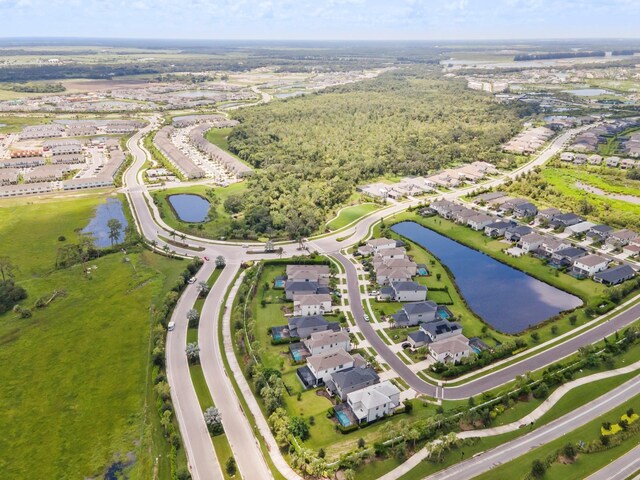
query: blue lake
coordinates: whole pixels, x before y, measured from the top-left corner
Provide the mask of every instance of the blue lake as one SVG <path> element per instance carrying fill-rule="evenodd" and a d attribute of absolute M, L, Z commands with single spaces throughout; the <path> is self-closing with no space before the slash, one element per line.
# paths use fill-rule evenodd
<path fill-rule="evenodd" d="M 408 238 L 428 250 L 441 260 L 451 271 L 460 290 L 471 309 L 485 321 L 499 331 L 514 334 L 536 325 L 563 311 L 572 309 L 583 305 L 581 299 L 560 290 L 506 265 L 482 253 L 460 244 L 414 222 L 403 222 L 392 226 L 393 231 Z"/>
<path fill-rule="evenodd" d="M 562 92 L 570 93 L 577 96 L 596 96 L 614 93 L 608 90 L 596 88 L 585 88 L 583 89 L 565 90 Z"/>
<path fill-rule="evenodd" d="M 114 218 L 119 220 L 122 225 L 122 229 L 120 235 L 115 243 L 122 243 L 124 239 L 124 231 L 128 224 L 124 214 L 122 203 L 119 199 L 110 198 L 103 204 L 99 205 L 93 217 L 88 225 L 84 228 L 82 232 L 90 235 L 95 239 L 94 244 L 98 247 L 102 248 L 111 246 L 111 241 L 109 237 L 109 229 L 107 224 L 110 219 Z"/>
<path fill-rule="evenodd" d="M 192 194 L 177 194 L 168 196 L 167 199 L 181 221 L 189 223 L 197 223 L 204 222 L 208 214 L 210 206 L 210 202 L 201 196 Z"/>

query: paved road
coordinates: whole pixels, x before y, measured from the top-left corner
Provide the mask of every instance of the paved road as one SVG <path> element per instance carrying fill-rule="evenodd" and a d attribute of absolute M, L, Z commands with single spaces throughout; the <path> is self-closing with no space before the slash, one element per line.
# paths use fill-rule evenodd
<path fill-rule="evenodd" d="M 201 408 L 190 378 L 189 367 L 185 353 L 186 338 L 188 328 L 187 311 L 192 308 L 194 303 L 198 296 L 197 283 L 187 286 L 174 309 L 171 319 L 176 325 L 174 331 L 168 332 L 167 337 L 166 351 L 171 353 L 166 356 L 167 379 L 171 388 L 171 394 L 180 429 L 184 442 L 189 465 L 194 479 L 223 479 L 221 467 L 215 455 L 212 442 L 204 420 Z M 213 270 L 213 265 L 209 262 L 199 271 L 196 277 L 198 281 L 206 281 Z"/>
<path fill-rule="evenodd" d="M 609 393 L 530 433 L 451 467 L 426 478 L 436 480 L 472 478 L 517 458 L 540 446 L 548 443 L 586 424 L 603 413 L 625 405 L 629 400 L 640 394 L 640 382 L 635 378 L 609 392 Z M 531 465 L 523 465 L 522 472 L 526 471 Z"/>
<path fill-rule="evenodd" d="M 638 473 L 640 470 L 640 444 L 624 455 L 613 461 L 605 467 L 585 479 L 588 480 L 624 480 L 633 476 L 634 473 Z M 637 479 L 640 478 L 640 475 L 633 478 Z"/>

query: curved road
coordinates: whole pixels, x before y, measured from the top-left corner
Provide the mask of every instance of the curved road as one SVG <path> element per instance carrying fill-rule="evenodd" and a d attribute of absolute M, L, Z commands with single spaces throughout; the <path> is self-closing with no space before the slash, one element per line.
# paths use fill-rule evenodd
<path fill-rule="evenodd" d="M 276 254 L 248 255 L 238 243 L 212 241 L 187 235 L 189 244 L 200 249 L 196 250 L 169 245 L 178 255 L 207 257 L 224 256 L 228 266 L 218 280 L 205 304 L 199 330 L 199 338 L 203 371 L 217 407 L 221 410 L 228 437 L 241 474 L 248 479 L 271 479 L 257 442 L 250 440 L 251 427 L 244 416 L 228 380 L 219 349 L 217 327 L 224 294 L 242 261 L 276 258 Z M 170 385 L 192 473 L 195 479 L 221 478 L 219 466 L 209 438 L 203 438 L 204 421 L 199 406 L 193 402 L 195 395 L 184 353 L 186 338 L 186 321 L 182 306 L 190 303 L 196 287 L 190 286 L 186 290 L 174 315 L 177 329 L 168 336 L 166 352 Z M 368 323 L 363 320 L 363 312 L 355 266 L 340 253 L 341 249 L 367 237 L 370 227 L 381 219 L 403 211 L 421 201 L 415 199 L 383 209 L 357 222 L 350 237 L 339 243 L 338 238 L 350 233 L 351 229 L 311 240 L 307 245 L 318 252 L 335 256 L 345 268 L 348 282 L 350 305 L 357 323 L 367 339 L 396 372 L 402 376 L 413 389 L 432 396 L 436 395 L 436 387 L 421 380 L 391 351 Z M 638 318 L 640 307 L 636 307 L 628 313 L 622 313 L 613 320 L 562 344 L 555 346 L 541 354 L 462 386 L 446 388 L 442 393 L 445 398 L 465 398 L 511 380 L 517 375 L 544 365 L 575 351 L 579 346 L 595 341 Z M 133 164 L 124 174 L 124 185 L 140 235 L 162 248 L 165 244 L 161 237 L 170 238 L 172 230 L 162 220 L 144 183 L 140 171 L 148 155 L 140 145 L 140 139 L 156 126 L 159 117 L 155 117 L 149 125 L 131 137 L 127 145 L 134 158 Z M 553 141 L 537 158 L 521 168 L 504 176 L 485 183 L 485 187 L 497 186 L 507 178 L 512 178 L 543 164 L 563 147 L 570 137 L 585 127 L 581 127 L 564 133 Z M 282 243 L 284 258 L 300 254 L 295 243 Z M 465 195 L 478 187 L 474 186 L 442 195 L 441 198 L 453 199 Z M 213 266 L 208 262 L 198 274 L 198 278 L 208 278 Z M 273 457 L 281 454 L 271 451 Z"/>

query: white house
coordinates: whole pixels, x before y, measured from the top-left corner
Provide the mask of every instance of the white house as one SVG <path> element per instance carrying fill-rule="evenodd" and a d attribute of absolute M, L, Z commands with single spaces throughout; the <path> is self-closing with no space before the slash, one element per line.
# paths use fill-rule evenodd
<path fill-rule="evenodd" d="M 314 355 L 307 358 L 307 366 L 315 378 L 316 380 L 316 385 L 327 382 L 333 373 L 354 367 L 355 361 L 353 357 L 344 350 L 340 349 L 332 352 L 318 355 Z"/>
<path fill-rule="evenodd" d="M 535 233 L 529 233 L 529 234 L 522 236 L 518 244 L 519 247 L 526 252 L 530 252 L 535 250 L 539 248 L 545 240 L 545 236 Z"/>
<path fill-rule="evenodd" d="M 381 250 L 376 253 L 376 258 L 382 259 L 383 261 L 395 259 L 404 259 L 406 256 L 406 249 L 402 247 L 396 247 L 392 248 L 388 248 Z"/>
<path fill-rule="evenodd" d="M 426 300 L 427 292 L 427 287 L 419 284 L 413 281 L 408 282 L 392 282 L 391 287 L 394 292 L 393 300 L 397 302 L 417 302 Z"/>
<path fill-rule="evenodd" d="M 448 338 L 434 342 L 428 345 L 429 352 L 436 361 L 445 363 L 448 362 L 457 362 L 470 355 L 471 351 L 468 340 L 462 333 Z"/>
<path fill-rule="evenodd" d="M 328 294 L 311 294 L 307 295 L 294 295 L 293 299 L 294 307 L 294 316 L 303 316 L 322 315 L 325 313 L 332 311 L 331 296 Z"/>
<path fill-rule="evenodd" d="M 336 332 L 332 330 L 324 330 L 326 331 L 314 332 L 308 339 L 302 340 L 305 346 L 312 356 L 330 353 L 340 350 L 346 351 L 347 352 L 351 350 L 350 336 L 346 332 L 340 331 Z"/>
<path fill-rule="evenodd" d="M 356 391 L 352 392 L 347 395 L 347 403 L 360 423 L 372 422 L 389 414 L 400 405 L 400 390 L 388 380 Z"/>
<path fill-rule="evenodd" d="M 373 253 L 377 253 L 385 249 L 395 248 L 397 244 L 396 240 L 384 238 L 380 238 L 376 239 L 371 239 L 366 242 L 366 245 L 373 249 Z"/>
<path fill-rule="evenodd" d="M 477 231 L 482 230 L 487 226 L 495 222 L 495 218 L 489 215 L 481 213 L 473 216 L 467 219 L 467 225 L 471 227 L 472 229 Z"/>
<path fill-rule="evenodd" d="M 606 269 L 609 263 L 609 260 L 596 254 L 592 254 L 576 259 L 573 265 L 574 270 L 581 274 L 591 276 L 597 273 Z"/>

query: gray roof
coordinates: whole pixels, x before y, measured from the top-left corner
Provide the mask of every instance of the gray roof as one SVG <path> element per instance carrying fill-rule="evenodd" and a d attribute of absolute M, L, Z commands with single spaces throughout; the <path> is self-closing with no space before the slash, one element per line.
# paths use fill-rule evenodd
<path fill-rule="evenodd" d="M 331 375 L 331 379 L 336 387 L 341 389 L 352 388 L 359 385 L 363 385 L 370 382 L 379 382 L 379 375 L 370 367 L 365 368 L 355 368 L 338 372 Z"/>
<path fill-rule="evenodd" d="M 521 225 L 520 225 L 515 226 L 510 228 L 507 228 L 507 232 L 514 233 L 522 235 L 526 235 L 532 232 L 533 231 L 530 227 Z"/>
<path fill-rule="evenodd" d="M 441 320 L 421 324 L 421 329 L 426 332 L 427 332 L 436 337 L 445 333 L 457 331 L 462 332 L 462 324 L 455 322 L 451 322 L 447 320 Z"/>
<path fill-rule="evenodd" d="M 412 281 L 408 281 L 406 282 L 392 282 L 392 286 L 395 291 L 427 291 L 427 287 L 421 285 L 416 282 Z"/>
<path fill-rule="evenodd" d="M 416 331 L 408 334 L 407 337 L 414 341 L 416 343 L 429 343 L 431 342 L 431 338 L 422 330 L 418 330 Z"/>
<path fill-rule="evenodd" d="M 505 229 L 511 226 L 511 222 L 503 221 L 497 221 L 486 226 L 485 228 Z"/>
<path fill-rule="evenodd" d="M 635 270 L 630 266 L 625 264 L 602 271 L 594 274 L 594 278 L 597 278 L 604 281 L 608 283 L 616 283 L 632 277 L 635 275 Z"/>
<path fill-rule="evenodd" d="M 432 301 L 424 301 L 418 302 L 407 303 L 403 305 L 403 309 L 408 315 L 434 312 L 437 308 L 437 304 Z"/>
<path fill-rule="evenodd" d="M 586 254 L 588 252 L 587 251 L 581 248 L 575 247 L 570 247 L 562 249 L 555 253 L 556 255 L 564 257 L 573 258 L 581 256 Z"/>
<path fill-rule="evenodd" d="M 285 291 L 292 291 L 298 293 L 304 293 L 306 292 L 311 293 L 315 293 L 319 291 L 320 286 L 317 282 L 309 281 L 311 282 L 301 281 L 296 281 L 292 282 L 287 282 L 285 286 Z"/>
<path fill-rule="evenodd" d="M 603 225 L 596 225 L 591 227 L 590 230 L 601 233 L 604 233 L 613 231 L 613 228 L 607 225 Z"/>
<path fill-rule="evenodd" d="M 311 328 L 323 326 L 327 326 L 328 322 L 323 316 L 319 315 L 311 315 L 313 316 L 294 317 L 290 318 L 288 323 L 291 329 L 304 328 Z"/>

